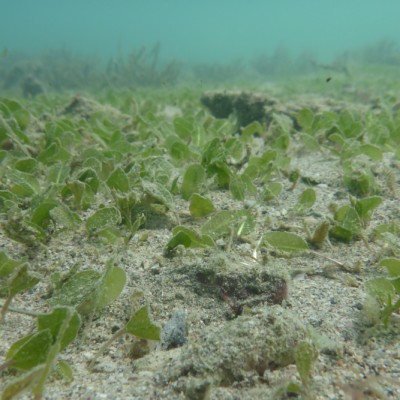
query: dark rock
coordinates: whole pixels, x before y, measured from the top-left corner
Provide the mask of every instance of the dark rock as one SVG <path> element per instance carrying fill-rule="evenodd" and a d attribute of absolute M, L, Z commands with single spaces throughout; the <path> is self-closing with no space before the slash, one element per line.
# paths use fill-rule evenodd
<path fill-rule="evenodd" d="M 31 97 L 35 97 L 40 94 L 44 93 L 44 89 L 40 81 L 34 77 L 32 76 L 28 76 L 22 81 L 21 85 L 23 96 L 27 98 Z"/>
<path fill-rule="evenodd" d="M 271 120 L 275 108 L 278 104 L 277 100 L 273 99 L 262 94 L 245 92 L 207 92 L 201 98 L 202 104 L 206 106 L 214 117 L 219 118 L 226 118 L 232 113 L 236 114 L 238 121 L 238 126 L 243 127 L 254 121 L 265 122 L 268 124 Z"/>

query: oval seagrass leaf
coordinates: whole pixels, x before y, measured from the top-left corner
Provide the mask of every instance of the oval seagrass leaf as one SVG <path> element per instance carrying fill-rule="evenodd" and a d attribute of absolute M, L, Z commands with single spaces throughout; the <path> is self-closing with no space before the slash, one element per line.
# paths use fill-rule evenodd
<path fill-rule="evenodd" d="M 118 298 L 126 284 L 126 273 L 122 268 L 114 266 L 107 266 L 106 270 L 100 281 L 98 289 L 98 297 L 96 307 L 97 311 L 101 309 L 112 303 L 114 300 Z"/>
<path fill-rule="evenodd" d="M 160 340 L 160 334 L 161 330 L 160 327 L 153 323 L 150 317 L 149 308 L 148 306 L 144 306 L 138 310 L 128 322 L 125 327 L 125 331 L 140 338 L 145 339 L 153 340 L 157 341 Z"/>
<path fill-rule="evenodd" d="M 189 207 L 190 213 L 193 217 L 203 217 L 208 215 L 215 211 L 215 208 L 213 204 L 209 199 L 202 196 L 197 193 L 195 193 L 190 196 L 190 203 Z"/>
<path fill-rule="evenodd" d="M 191 164 L 186 170 L 184 174 L 181 188 L 181 192 L 183 199 L 188 200 L 192 194 L 196 193 L 200 193 L 203 186 L 206 178 L 206 174 L 204 168 L 199 164 Z"/>
<path fill-rule="evenodd" d="M 60 344 L 60 351 L 67 347 L 75 338 L 78 332 L 81 325 L 81 319 L 79 315 L 75 309 L 71 307 L 55 307 L 50 313 L 46 314 L 42 314 L 38 316 L 38 329 L 41 330 L 48 329 L 51 334 L 53 339 L 53 343 L 59 340 Z M 65 331 L 62 335 L 62 337 L 58 337 L 61 328 L 66 318 L 68 318 L 68 324 Z"/>
<path fill-rule="evenodd" d="M 400 259 L 396 258 L 385 258 L 380 261 L 380 266 L 382 266 L 386 267 L 391 277 L 397 278 L 400 277 Z"/>
<path fill-rule="evenodd" d="M 12 344 L 12 345 L 6 355 L 6 360 L 12 360 L 12 367 L 23 370 L 29 370 L 40 364 L 44 363 L 46 361 L 48 353 L 53 343 L 52 336 L 49 329 L 44 329 L 23 338 Z"/>
<path fill-rule="evenodd" d="M 279 250 L 286 251 L 301 251 L 308 250 L 308 246 L 306 242 L 303 238 L 298 235 L 289 232 L 285 232 L 271 231 L 273 232 L 268 232 L 264 234 L 264 239 L 273 247 Z"/>
<path fill-rule="evenodd" d="M 89 234 L 94 234 L 99 231 L 107 228 L 115 226 L 121 222 L 121 215 L 118 209 L 114 207 L 105 207 L 100 209 L 94 213 L 87 219 L 86 224 L 86 228 Z"/>

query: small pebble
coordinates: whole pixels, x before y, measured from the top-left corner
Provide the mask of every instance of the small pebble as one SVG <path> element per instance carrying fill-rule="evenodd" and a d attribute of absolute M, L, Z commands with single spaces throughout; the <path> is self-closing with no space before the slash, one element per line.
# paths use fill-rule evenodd
<path fill-rule="evenodd" d="M 155 265 L 151 266 L 150 270 L 152 274 L 157 275 L 160 273 L 160 265 L 158 264 L 153 264 Z"/>
<path fill-rule="evenodd" d="M 176 311 L 166 323 L 163 328 L 161 335 L 161 348 L 164 350 L 168 350 L 174 348 L 179 347 L 185 344 L 187 340 L 187 328 L 186 313 L 182 311 Z"/>

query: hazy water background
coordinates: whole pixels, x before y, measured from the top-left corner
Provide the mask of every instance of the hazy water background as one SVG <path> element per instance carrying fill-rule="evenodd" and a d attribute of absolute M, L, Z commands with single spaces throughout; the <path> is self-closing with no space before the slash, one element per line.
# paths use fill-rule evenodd
<path fill-rule="evenodd" d="M 400 40 L 400 1 L 396 0 L 206 0 L 199 1 L 187 0 L 19 0 L 10 1 L 1 0 L 0 25 L 0 45 L 6 49 L 34 53 L 47 49 L 63 47 L 82 54 L 112 56 L 121 50 L 126 52 L 144 45 L 150 46 L 157 42 L 161 44 L 163 57 L 177 58 L 183 61 L 224 61 L 240 57 L 251 57 L 264 52 L 271 52 L 278 46 L 285 46 L 293 55 L 307 49 L 322 59 L 328 59 L 343 50 L 364 46 L 384 38 Z"/>
<path fill-rule="evenodd" d="M 362 62 L 400 65 L 400 0 L 158 0 L 0 0 L 0 72 L 7 87 L 16 87 L 36 80 L 35 84 L 45 87 L 78 87 L 86 82 L 98 82 L 100 72 L 110 85 L 131 86 L 138 84 L 157 86 L 161 82 L 177 82 L 184 75 L 203 81 L 209 78 L 216 82 L 228 77 L 235 77 L 245 69 L 251 69 L 264 78 L 269 78 L 281 73 L 303 74 L 310 72 L 310 66 L 319 67 L 324 63 L 341 64 L 342 72 L 349 58 L 348 54 L 357 55 Z M 145 49 L 145 58 L 139 49 Z M 170 70 L 161 70 L 169 64 Z M 134 73 L 141 70 L 141 76 Z M 74 82 L 73 75 L 79 78 Z"/>

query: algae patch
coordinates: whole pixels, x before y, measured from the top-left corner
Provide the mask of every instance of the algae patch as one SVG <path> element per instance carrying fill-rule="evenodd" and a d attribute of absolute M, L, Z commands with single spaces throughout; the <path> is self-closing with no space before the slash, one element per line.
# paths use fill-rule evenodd
<path fill-rule="evenodd" d="M 239 259 L 232 256 L 229 257 L 221 253 L 216 253 L 207 258 L 203 262 L 198 260 L 193 263 L 185 265 L 178 269 L 179 273 L 188 277 L 188 284 L 192 290 L 200 295 L 211 296 L 226 303 L 231 310 L 230 317 L 240 315 L 243 311 L 244 307 L 253 307 L 263 304 L 280 304 L 287 298 L 289 281 L 290 279 L 287 269 L 277 261 L 271 262 L 270 265 L 252 264 L 242 264 Z"/>

